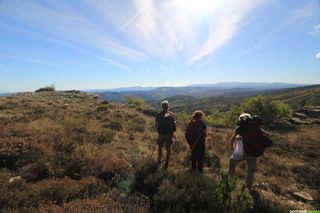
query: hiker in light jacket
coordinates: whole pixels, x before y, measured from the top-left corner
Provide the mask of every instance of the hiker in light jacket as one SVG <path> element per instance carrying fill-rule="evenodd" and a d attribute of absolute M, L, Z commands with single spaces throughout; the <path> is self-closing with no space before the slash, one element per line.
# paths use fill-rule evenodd
<path fill-rule="evenodd" d="M 196 111 L 195 111 L 189 124 L 185 132 L 185 136 L 190 147 L 191 151 L 192 170 L 197 171 L 201 173 L 203 172 L 203 166 L 205 154 L 205 149 L 206 129 L 206 125 L 203 121 L 202 118 L 204 114 L 202 111 L 198 110 Z"/>
<path fill-rule="evenodd" d="M 236 165 L 242 161 L 247 161 L 247 166 L 246 187 L 251 188 L 254 180 L 254 176 L 257 166 L 257 158 L 263 154 L 264 149 L 270 146 L 272 142 L 269 140 L 270 134 L 265 131 L 261 128 L 262 120 L 257 116 L 252 116 L 247 113 L 242 113 L 239 117 L 238 125 L 233 134 L 230 140 L 231 150 L 240 145 L 235 143 L 241 143 L 241 147 L 243 155 L 239 156 L 238 153 L 231 156 L 229 163 L 229 169 L 228 173 L 233 176 L 235 172 Z"/>
<path fill-rule="evenodd" d="M 158 113 L 157 118 L 156 116 L 155 124 L 158 134 L 157 142 L 158 146 L 158 166 L 162 165 L 161 164 L 162 156 L 162 149 L 165 144 L 166 150 L 166 156 L 164 168 L 165 169 L 169 168 L 168 167 L 169 162 L 171 153 L 171 146 L 173 143 L 173 135 L 176 130 L 176 122 L 174 118 L 174 114 L 173 113 L 169 111 L 169 102 L 165 100 L 161 103 L 162 111 Z"/>

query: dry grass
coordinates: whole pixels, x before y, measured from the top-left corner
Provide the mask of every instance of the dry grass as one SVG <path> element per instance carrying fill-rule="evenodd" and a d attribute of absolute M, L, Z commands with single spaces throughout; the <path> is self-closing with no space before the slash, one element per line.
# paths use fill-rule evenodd
<path fill-rule="evenodd" d="M 130 106 L 124 105 L 109 104 L 98 100 L 92 95 L 79 93 L 55 92 L 45 92 L 41 93 L 26 93 L 0 98 L 0 204 L 0 208 L 10 211 L 17 210 L 31 210 L 37 208 L 42 211 L 61 212 L 63 208 L 66 212 L 81 211 L 87 212 L 110 208 L 110 198 L 104 197 L 116 189 L 120 179 L 126 177 L 133 177 L 144 162 L 156 161 L 156 151 L 151 155 L 157 135 L 154 129 L 154 118 L 146 115 Z M 319 199 L 319 167 L 320 131 L 316 128 L 301 127 L 294 131 L 288 132 L 273 132 L 275 143 L 260 160 L 257 174 L 256 183 L 269 183 L 267 193 L 259 191 L 265 203 L 275 202 L 277 196 L 281 197 L 281 202 L 274 205 L 286 208 L 298 209 L 301 203 L 291 194 L 296 191 L 308 191 L 315 199 Z M 205 173 L 209 176 L 216 178 L 222 170 L 226 172 L 231 151 L 228 142 L 233 130 L 208 127 L 208 131 L 211 135 L 207 142 L 207 153 Z M 184 138 L 184 124 L 179 123 L 172 148 L 172 160 L 168 172 L 173 174 L 189 170 L 184 160 L 189 148 Z M 14 186 L 9 185 L 8 181 L 11 177 L 22 175 L 24 181 Z M 239 173 L 239 185 L 245 177 L 245 164 L 241 164 L 237 169 Z M 128 205 L 114 200 L 113 206 L 119 205 L 122 209 L 129 209 Z M 315 208 L 317 204 L 309 203 L 304 203 L 304 207 Z M 148 211 L 148 204 L 141 206 L 141 211 Z M 82 189 L 89 184 L 91 189 Z"/>

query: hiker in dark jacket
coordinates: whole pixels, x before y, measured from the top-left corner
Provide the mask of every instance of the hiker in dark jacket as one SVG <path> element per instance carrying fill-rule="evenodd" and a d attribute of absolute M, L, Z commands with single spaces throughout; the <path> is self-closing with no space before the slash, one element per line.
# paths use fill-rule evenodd
<path fill-rule="evenodd" d="M 166 157 L 165 162 L 164 169 L 167 169 L 168 167 L 169 162 L 171 153 L 171 146 L 173 143 L 173 135 L 176 129 L 176 122 L 174 118 L 174 114 L 173 113 L 169 111 L 169 104 L 166 100 L 161 103 L 162 111 L 158 113 L 157 118 L 156 116 L 155 124 L 158 134 L 157 142 L 158 146 L 158 163 L 159 167 L 161 165 L 162 155 L 162 149 L 165 144 L 166 150 Z"/>
<path fill-rule="evenodd" d="M 203 172 L 203 166 L 205 154 L 205 148 L 206 130 L 206 126 L 202 119 L 202 117 L 204 114 L 202 111 L 198 110 L 194 112 L 192 119 L 189 124 L 185 132 L 185 136 L 190 147 L 191 151 L 192 171 L 197 171 L 201 173 Z"/>
<path fill-rule="evenodd" d="M 235 172 L 236 165 L 245 159 L 247 162 L 247 167 L 246 186 L 250 189 L 252 185 L 254 180 L 254 176 L 257 166 L 257 158 L 262 155 L 265 148 L 271 145 L 271 141 L 267 138 L 271 136 L 265 130 L 261 129 L 262 120 L 257 116 L 252 116 L 247 113 L 242 113 L 239 117 L 238 125 L 233 134 L 230 140 L 231 149 L 233 149 L 237 146 L 236 142 L 236 138 L 240 138 L 241 147 L 243 153 L 240 157 L 237 155 L 232 155 L 229 162 L 229 169 L 228 173 L 233 176 Z"/>

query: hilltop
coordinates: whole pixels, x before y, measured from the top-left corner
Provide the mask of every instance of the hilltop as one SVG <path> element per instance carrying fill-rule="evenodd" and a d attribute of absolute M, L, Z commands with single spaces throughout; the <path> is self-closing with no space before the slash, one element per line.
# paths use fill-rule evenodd
<path fill-rule="evenodd" d="M 319 156 L 316 150 L 320 149 L 319 139 L 320 132 L 318 127 L 299 126 L 283 131 L 273 131 L 274 144 L 259 161 L 255 192 L 250 194 L 247 190 L 241 190 L 245 173 L 245 167 L 240 165 L 238 177 L 231 191 L 226 191 L 224 179 L 220 177 L 220 173 L 226 170 L 231 152 L 227 142 L 233 130 L 229 128 L 217 128 L 209 126 L 208 131 L 211 135 L 207 141 L 207 151 L 204 176 L 195 176 L 189 173 L 188 165 L 183 161 L 188 149 L 184 136 L 184 131 L 187 120 L 178 119 L 178 126 L 173 147 L 172 161 L 169 167 L 168 173 L 154 167 L 157 152 L 152 152 L 157 135 L 154 129 L 154 110 L 142 102 L 132 102 L 124 104 L 117 104 L 102 100 L 97 95 L 75 91 L 62 92 L 21 93 L 0 98 L 0 208 L 5 212 L 17 211 L 26 212 L 43 211 L 60 212 L 91 211 L 122 210 L 128 212 L 162 212 L 166 210 L 177 211 L 210 208 L 222 212 L 226 211 L 227 205 L 220 195 L 231 196 L 230 212 L 256 211 L 270 212 L 281 211 L 286 212 L 290 209 L 312 209 L 319 208 Z"/>

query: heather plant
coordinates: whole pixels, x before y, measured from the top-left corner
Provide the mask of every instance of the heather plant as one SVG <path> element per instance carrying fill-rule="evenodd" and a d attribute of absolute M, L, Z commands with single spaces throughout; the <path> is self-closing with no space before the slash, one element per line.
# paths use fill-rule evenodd
<path fill-rule="evenodd" d="M 238 195 L 236 192 L 237 191 L 235 181 L 230 181 L 227 175 L 222 174 L 220 180 L 212 180 L 204 175 L 192 173 L 181 173 L 170 177 L 162 182 L 154 199 L 155 211 L 158 212 L 209 212 L 246 212 L 252 207 L 248 196 L 243 189 Z"/>
<path fill-rule="evenodd" d="M 28 164 L 29 162 L 33 162 L 33 161 L 41 156 L 42 152 L 42 151 L 39 145 L 31 140 L 25 138 L 13 137 L 8 137 L 4 138 L 0 138 L 0 167 L 5 167 L 13 169 L 15 169 L 21 166 Z"/>
<path fill-rule="evenodd" d="M 117 133 L 113 130 L 108 128 L 105 128 L 100 134 L 99 139 L 98 137 L 98 142 L 101 144 L 107 144 L 112 142 L 116 134 Z"/>
<path fill-rule="evenodd" d="M 91 198 L 106 192 L 107 188 L 105 184 L 100 180 L 93 177 L 89 177 L 78 181 L 68 178 L 60 179 L 51 179 L 45 180 L 32 184 L 24 185 L 19 188 L 15 188 L 2 194 L 0 200 L 0 204 L 13 209 L 38 207 L 39 204 L 43 203 L 47 203 L 60 204 L 76 199 L 82 199 Z"/>

